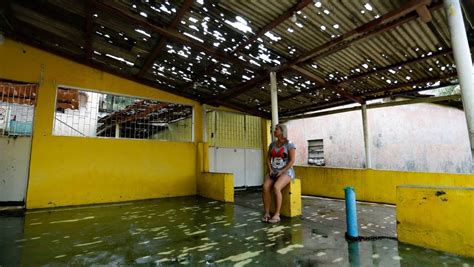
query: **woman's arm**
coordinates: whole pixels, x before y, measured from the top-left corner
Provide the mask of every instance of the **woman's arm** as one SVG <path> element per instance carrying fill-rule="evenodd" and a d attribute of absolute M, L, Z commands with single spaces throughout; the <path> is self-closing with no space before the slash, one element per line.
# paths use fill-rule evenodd
<path fill-rule="evenodd" d="M 293 148 L 288 151 L 289 155 L 289 160 L 285 167 L 278 173 L 278 176 L 285 173 L 294 165 L 296 153 L 296 148 Z"/>
<path fill-rule="evenodd" d="M 270 175 L 272 171 L 271 164 L 271 152 L 269 148 L 267 155 L 267 166 L 269 171 L 268 174 Z"/>

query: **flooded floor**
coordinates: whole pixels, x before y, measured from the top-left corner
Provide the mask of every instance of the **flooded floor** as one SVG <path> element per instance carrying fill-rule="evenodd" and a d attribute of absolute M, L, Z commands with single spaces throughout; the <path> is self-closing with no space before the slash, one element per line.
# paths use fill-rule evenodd
<path fill-rule="evenodd" d="M 474 260 L 405 244 L 387 239 L 348 244 L 344 238 L 345 226 L 344 201 L 309 197 L 303 197 L 303 217 L 290 219 L 284 217 L 281 222 L 275 225 L 260 222 L 262 205 L 259 192 L 236 192 L 236 204 L 228 204 L 197 197 L 185 197 L 96 206 L 27 212 L 24 216 L 0 215 L 0 266 L 77 265 L 102 265 L 145 264 L 149 266 L 172 266 L 179 265 L 202 266 L 399 266 L 474 266 Z M 395 210 L 394 206 L 358 203 L 359 234 L 365 236 L 377 235 L 396 236 Z"/>

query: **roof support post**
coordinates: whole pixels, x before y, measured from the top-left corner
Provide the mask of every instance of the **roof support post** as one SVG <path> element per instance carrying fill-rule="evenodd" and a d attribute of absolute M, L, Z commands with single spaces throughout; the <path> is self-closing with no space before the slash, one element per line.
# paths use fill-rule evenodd
<path fill-rule="evenodd" d="M 472 68 L 473 68 L 470 55 L 470 51 L 467 39 L 466 30 L 463 22 L 462 13 L 459 0 L 445 0 L 444 5 L 447 15 L 450 31 L 454 57 L 461 89 L 463 106 L 467 122 L 470 142 L 472 159 L 472 169 L 474 172 L 474 81 Z"/>
<path fill-rule="evenodd" d="M 271 101 L 272 121 L 272 138 L 273 142 L 275 138 L 273 135 L 273 133 L 275 129 L 275 127 L 278 123 L 278 96 L 277 85 L 276 72 L 270 72 L 271 92 Z"/>
<path fill-rule="evenodd" d="M 369 132 L 367 118 L 367 107 L 365 102 L 361 106 L 362 115 L 363 131 L 364 140 L 365 152 L 365 158 L 366 168 L 372 168 L 371 155 L 370 151 L 370 147 Z"/>
<path fill-rule="evenodd" d="M 120 138 L 120 123 L 117 121 L 115 125 L 115 138 Z"/>

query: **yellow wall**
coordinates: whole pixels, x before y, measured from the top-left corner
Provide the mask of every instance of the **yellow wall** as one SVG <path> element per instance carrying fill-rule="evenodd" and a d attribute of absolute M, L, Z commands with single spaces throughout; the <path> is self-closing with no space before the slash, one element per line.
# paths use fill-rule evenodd
<path fill-rule="evenodd" d="M 257 149 L 262 147 L 261 122 L 261 118 L 254 116 L 237 113 L 218 110 L 219 111 L 212 111 L 207 113 L 207 138 L 210 146 L 240 148 L 252 148 Z"/>
<path fill-rule="evenodd" d="M 400 241 L 466 256 L 470 257 L 474 257 L 474 188 L 406 186 L 397 187 L 397 234 Z"/>
<path fill-rule="evenodd" d="M 114 76 L 109 74 L 7 39 L 0 47 L 0 78 L 19 81 L 40 82 L 36 107 L 26 208 L 38 208 L 131 200 L 196 194 L 196 170 L 197 142 L 202 141 L 202 108 L 197 102 Z M 89 138 L 52 136 L 56 89 L 56 85 L 64 85 L 179 103 L 193 105 L 195 114 L 195 143 L 161 141 Z"/>
<path fill-rule="evenodd" d="M 439 173 L 411 172 L 364 169 L 351 169 L 337 168 L 297 166 L 295 168 L 296 176 L 301 178 L 302 188 L 302 194 L 338 198 L 344 198 L 344 193 L 343 188 L 347 186 L 352 186 L 355 188 L 357 200 L 395 204 L 396 200 L 396 187 L 400 185 L 412 184 L 417 185 L 449 186 L 470 187 L 474 187 L 474 175 Z"/>
<path fill-rule="evenodd" d="M 198 192 L 199 195 L 208 198 L 226 202 L 234 202 L 234 189 L 233 174 L 229 173 L 210 173 L 206 172 L 201 174 L 197 182 Z"/>

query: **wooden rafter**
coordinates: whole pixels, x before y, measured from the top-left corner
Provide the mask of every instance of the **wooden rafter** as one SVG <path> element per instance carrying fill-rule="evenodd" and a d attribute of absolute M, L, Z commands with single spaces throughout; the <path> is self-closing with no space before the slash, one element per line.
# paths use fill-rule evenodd
<path fill-rule="evenodd" d="M 457 76 L 456 72 L 437 77 L 430 77 L 410 82 L 397 84 L 392 86 L 375 90 L 368 93 L 369 95 L 373 95 L 378 94 L 385 92 L 389 92 L 403 88 L 415 86 L 420 84 L 424 84 L 435 81 L 440 81 L 452 78 Z M 310 104 L 284 113 L 285 116 L 288 116 L 307 112 L 316 111 L 315 104 Z M 329 103 L 328 106 L 322 105 L 318 105 L 318 110 L 326 108 L 330 108 L 335 103 Z M 343 104 L 343 103 L 337 103 L 336 106 Z M 369 98 L 365 99 L 369 101 Z"/>
<path fill-rule="evenodd" d="M 359 80 L 365 77 L 371 76 L 375 74 L 379 73 L 400 67 L 416 63 L 428 60 L 429 59 L 445 55 L 448 55 L 452 53 L 452 49 L 448 49 L 433 53 L 424 57 L 419 57 L 397 63 L 381 68 L 372 71 L 350 76 L 345 80 L 337 84 L 333 85 L 337 88 L 344 85 L 354 81 Z M 310 92 L 314 92 L 316 90 L 304 90 L 304 91 L 289 95 L 278 99 L 278 102 L 281 103 L 285 101 L 301 95 L 306 94 Z M 270 102 L 266 102 L 261 105 L 263 107 L 270 105 Z M 336 92 L 340 93 L 339 91 Z"/>
<path fill-rule="evenodd" d="M 230 54 L 235 54 L 239 52 L 248 45 L 253 43 L 256 40 L 261 37 L 267 32 L 270 31 L 293 15 L 296 12 L 303 9 L 313 1 L 311 0 L 302 0 L 298 2 L 298 3 L 287 10 L 271 22 L 262 28 L 254 35 L 244 42 L 238 45 Z M 211 72 L 217 67 L 218 63 L 211 63 L 195 75 L 196 78 L 191 82 L 186 85 L 184 89 L 185 91 L 191 88 L 196 81 L 203 77 L 207 75 Z"/>
<path fill-rule="evenodd" d="M 86 23 L 85 28 L 86 30 L 85 39 L 84 56 L 86 60 L 90 61 L 92 57 L 93 51 L 92 45 L 93 39 L 93 6 L 94 8 L 92 1 L 95 1 L 93 0 L 86 0 L 85 3 Z"/>
<path fill-rule="evenodd" d="M 153 64 L 158 56 L 158 54 L 162 51 L 168 40 L 166 37 L 162 37 L 158 42 L 148 57 L 142 68 L 140 70 L 137 75 L 138 77 L 142 77 L 150 68 Z M 193 1 L 194 0 L 185 0 L 175 17 L 168 27 L 168 29 L 176 29 L 184 15 L 188 12 L 192 5 Z"/>
<path fill-rule="evenodd" d="M 405 15 L 413 11 L 418 7 L 426 4 L 429 0 L 412 0 L 406 4 L 380 17 L 358 27 L 344 34 L 340 37 L 332 40 L 313 49 L 304 55 L 296 58 L 290 62 L 282 65 L 276 72 L 281 72 L 298 64 L 305 64 L 305 61 L 312 60 L 315 58 L 322 58 L 330 55 L 355 43 L 382 33 L 408 22 L 419 17 L 416 13 L 394 22 L 390 22 Z M 256 78 L 243 85 L 228 90 L 216 98 L 221 99 L 241 94 L 254 87 L 246 85 L 252 83 L 255 85 L 259 85 L 254 80 L 263 81 L 267 79 L 268 75 L 264 77 Z M 438 3 L 429 8 L 432 10 L 442 7 L 442 4 Z M 383 25 L 384 22 L 389 22 L 389 23 Z M 348 41 L 351 39 L 355 39 L 356 40 Z"/>
<path fill-rule="evenodd" d="M 306 55 L 302 56 L 296 60 L 296 64 L 304 62 L 313 58 L 322 51 L 330 50 L 343 43 L 358 36 L 361 36 L 370 32 L 376 29 L 380 26 L 391 21 L 401 17 L 415 10 L 420 6 L 424 6 L 430 2 L 430 0 L 412 0 L 398 8 L 387 13 L 378 18 L 373 20 L 354 29 L 348 32 L 343 34 L 339 37 L 334 39 L 311 50 Z M 389 30 L 385 27 L 383 31 Z"/>
<path fill-rule="evenodd" d="M 170 40 L 189 46 L 197 50 L 205 53 L 213 57 L 219 61 L 229 62 L 233 64 L 237 67 L 247 67 L 253 69 L 256 68 L 249 63 L 244 62 L 236 57 L 232 55 L 227 53 L 223 53 L 217 50 L 195 41 L 174 29 L 167 28 L 158 26 L 140 18 L 136 17 L 116 8 L 106 4 L 98 2 L 95 2 L 96 8 L 101 10 L 107 13 L 127 20 L 148 29 L 153 31 L 165 37 Z"/>
<path fill-rule="evenodd" d="M 262 36 L 267 32 L 271 30 L 292 16 L 294 13 L 303 9 L 311 3 L 314 1 L 310 0 L 302 0 L 298 2 L 298 3 L 287 10 L 271 22 L 259 30 L 256 34 L 251 37 L 246 41 L 242 43 L 232 51 L 232 53 L 236 53 L 240 51 L 246 46 L 252 43 L 256 40 Z"/>

